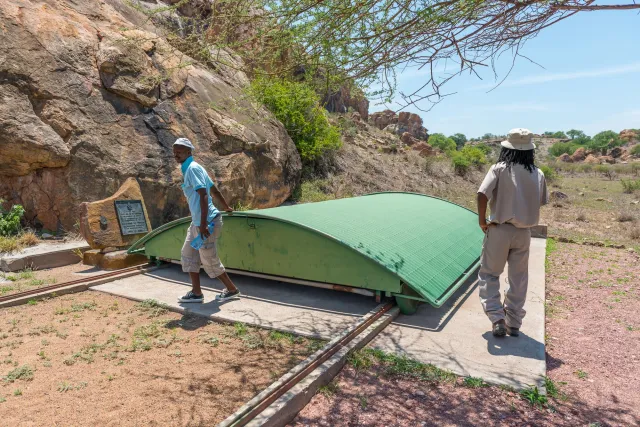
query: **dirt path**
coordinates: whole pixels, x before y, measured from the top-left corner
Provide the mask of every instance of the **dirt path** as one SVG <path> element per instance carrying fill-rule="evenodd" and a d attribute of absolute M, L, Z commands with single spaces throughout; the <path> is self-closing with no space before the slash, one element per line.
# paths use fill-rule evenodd
<path fill-rule="evenodd" d="M 320 343 L 275 332 L 260 331 L 241 325 L 221 325 L 196 317 L 184 317 L 151 303 L 135 303 L 128 300 L 90 291 L 0 311 L 0 376 L 0 409 L 3 415 L 0 425 L 118 425 L 214 425 L 226 417 L 317 347 Z"/>
<path fill-rule="evenodd" d="M 520 425 L 543 426 L 617 426 L 640 425 L 640 390 L 637 385 L 640 374 L 640 280 L 638 276 L 639 256 L 626 251 L 569 244 L 551 244 L 547 275 L 547 324 L 548 402 L 530 389 L 526 395 L 502 388 L 483 384 L 482 379 L 460 378 L 435 368 L 395 356 L 385 355 L 369 349 L 357 354 L 329 386 L 323 388 L 294 420 L 291 426 L 454 426 L 464 425 L 503 426 Z M 538 405 L 532 406 L 527 397 Z"/>

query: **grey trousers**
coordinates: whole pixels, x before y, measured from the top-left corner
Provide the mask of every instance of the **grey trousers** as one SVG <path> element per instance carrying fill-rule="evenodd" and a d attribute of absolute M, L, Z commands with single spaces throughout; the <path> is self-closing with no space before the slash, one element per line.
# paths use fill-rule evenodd
<path fill-rule="evenodd" d="M 510 224 L 499 224 L 489 227 L 484 240 L 479 275 L 479 296 L 484 310 L 492 323 L 504 319 L 509 327 L 519 328 L 526 313 L 524 309 L 528 284 L 528 265 L 531 235 L 530 228 L 518 228 Z M 505 293 L 504 303 L 501 302 L 499 278 L 504 269 L 508 260 L 508 275 L 509 287 Z"/>

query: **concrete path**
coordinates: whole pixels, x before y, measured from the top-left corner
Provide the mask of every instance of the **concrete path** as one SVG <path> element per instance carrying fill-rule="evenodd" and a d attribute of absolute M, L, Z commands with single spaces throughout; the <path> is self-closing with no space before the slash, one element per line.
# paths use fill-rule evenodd
<path fill-rule="evenodd" d="M 489 383 L 509 385 L 518 388 L 534 385 L 541 386 L 546 371 L 544 337 L 545 261 L 546 239 L 532 239 L 529 270 L 529 288 L 525 308 L 527 312 L 519 337 L 494 338 L 490 332 L 491 324 L 483 312 L 479 300 L 476 274 L 440 309 L 435 309 L 427 304 L 420 306 L 418 313 L 412 316 L 400 316 L 375 339 L 371 345 L 385 351 L 405 354 L 424 363 L 430 363 L 464 376 L 480 377 Z M 501 277 L 502 290 L 507 289 L 506 274 Z"/>
<path fill-rule="evenodd" d="M 90 289 L 125 297 L 136 300 L 154 299 L 181 311 L 189 311 L 218 320 L 237 322 L 242 322 L 261 327 L 286 331 L 309 337 L 331 339 L 371 310 L 377 305 L 372 297 L 358 295 L 237 275 L 229 275 L 244 295 L 241 299 L 219 303 L 214 301 L 215 295 L 221 291 L 223 286 L 219 281 L 211 279 L 202 274 L 201 279 L 205 300 L 203 304 L 178 303 L 177 299 L 187 293 L 191 288 L 188 275 L 182 272 L 179 266 L 172 266 L 151 273 L 132 277 L 97 286 Z"/>

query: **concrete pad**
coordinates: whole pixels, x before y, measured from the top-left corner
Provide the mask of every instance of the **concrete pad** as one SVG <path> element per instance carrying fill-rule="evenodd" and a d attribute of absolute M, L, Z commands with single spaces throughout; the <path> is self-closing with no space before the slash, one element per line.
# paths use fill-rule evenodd
<path fill-rule="evenodd" d="M 187 311 L 217 320 L 231 322 L 241 322 L 265 328 L 286 331 L 313 338 L 331 339 L 348 327 L 371 310 L 377 305 L 372 297 L 304 286 L 239 275 L 230 275 L 243 294 L 241 299 L 219 303 L 214 300 L 215 295 L 223 289 L 223 285 L 217 280 L 201 275 L 201 282 L 206 302 L 201 304 L 187 303 L 178 303 L 177 299 L 187 293 L 191 288 L 188 275 L 182 272 L 179 266 L 174 265 L 158 271 L 108 283 L 90 289 L 137 300 L 154 299 L 182 312 Z"/>
<path fill-rule="evenodd" d="M 59 243 L 41 243 L 35 246 L 23 249 L 22 251 L 9 254 L 3 254 L 0 258 L 0 270 L 8 272 L 22 270 L 26 268 L 41 269 L 53 268 L 73 264 L 79 262 L 79 258 L 73 251 L 78 249 L 84 252 L 90 248 L 84 240 L 78 241 Z"/>
<path fill-rule="evenodd" d="M 529 268 L 529 287 L 525 308 L 527 312 L 519 337 L 494 338 L 491 333 L 491 324 L 482 309 L 478 295 L 477 274 L 473 275 L 443 307 L 436 309 L 426 304 L 420 306 L 418 312 L 412 316 L 401 315 L 374 340 L 372 345 L 385 351 L 403 354 L 425 363 L 429 363 L 460 375 L 479 377 L 490 383 L 509 385 L 520 389 L 530 385 L 542 386 L 546 370 L 544 336 L 545 322 L 544 304 L 545 294 L 545 257 L 546 239 L 532 239 Z M 503 291 L 508 287 L 504 273 L 501 279 Z"/>

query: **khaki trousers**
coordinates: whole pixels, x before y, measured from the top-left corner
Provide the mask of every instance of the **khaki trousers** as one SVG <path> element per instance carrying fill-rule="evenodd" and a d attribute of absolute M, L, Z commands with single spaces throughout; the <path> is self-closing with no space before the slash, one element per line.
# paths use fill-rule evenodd
<path fill-rule="evenodd" d="M 490 226 L 484 239 L 479 276 L 479 292 L 481 303 L 485 312 L 492 323 L 504 319 L 509 327 L 519 328 L 526 313 L 524 309 L 528 284 L 528 265 L 531 235 L 530 228 L 519 228 L 507 223 Z M 505 293 L 504 303 L 501 302 L 499 278 L 504 269 L 508 260 L 508 277 L 509 287 Z"/>
<path fill-rule="evenodd" d="M 214 220 L 214 230 L 211 236 L 209 236 L 202 247 L 198 251 L 191 246 L 191 241 L 199 235 L 199 228 L 193 224 L 189 227 L 185 241 L 181 251 L 181 262 L 183 272 L 188 272 L 199 273 L 202 264 L 206 273 L 212 278 L 218 277 L 226 271 L 219 257 L 217 250 L 217 241 L 221 234 L 223 225 L 222 218 L 219 214 Z"/>

